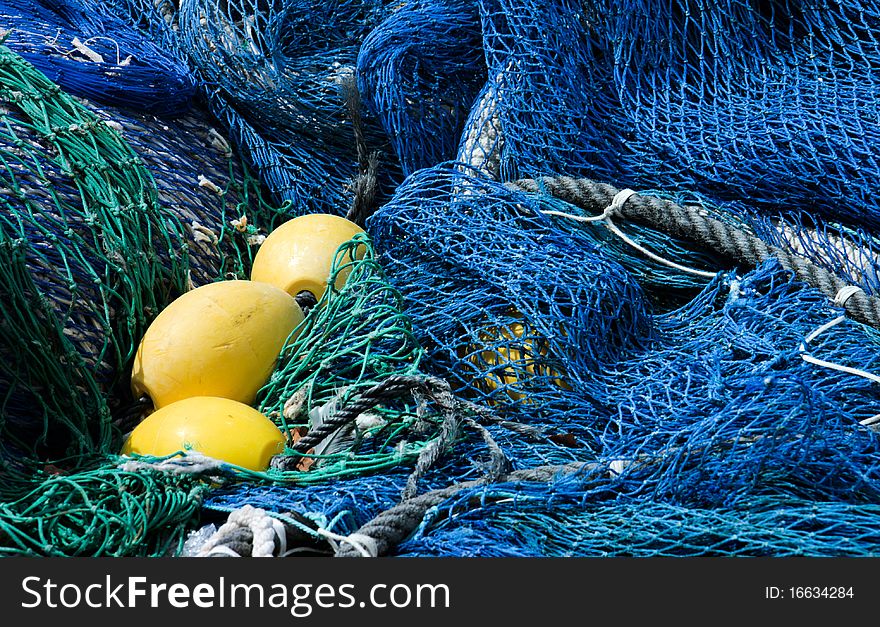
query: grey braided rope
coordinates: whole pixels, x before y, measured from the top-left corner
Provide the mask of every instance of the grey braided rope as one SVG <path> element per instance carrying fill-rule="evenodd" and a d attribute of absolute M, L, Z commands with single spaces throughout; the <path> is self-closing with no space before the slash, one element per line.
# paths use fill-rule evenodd
<path fill-rule="evenodd" d="M 407 499 L 416 494 L 419 481 L 447 452 L 455 440 L 462 422 L 479 432 L 490 452 L 489 478 L 496 477 L 509 470 L 509 461 L 488 432 L 476 421 L 465 416 L 471 412 L 481 420 L 508 426 L 507 422 L 498 419 L 479 407 L 455 397 L 448 382 L 440 378 L 415 375 L 391 375 L 380 383 L 360 392 L 343 407 L 337 409 L 318 427 L 308 432 L 292 448 L 301 455 L 305 455 L 314 446 L 319 444 L 339 428 L 356 420 L 359 415 L 371 409 L 384 400 L 396 398 L 406 393 L 426 397 L 435 401 L 444 415 L 439 436 L 422 451 L 403 491 L 402 498 Z"/>
<path fill-rule="evenodd" d="M 446 453 L 456 438 L 461 421 L 455 412 L 455 407 L 444 408 L 446 416 L 442 425 L 440 435 L 427 446 L 418 457 L 417 462 L 407 481 L 401 496 L 403 500 L 414 498 L 417 493 L 419 482 L 426 472 L 432 468 Z M 467 417 L 464 422 L 479 433 L 487 447 L 490 459 L 485 474 L 484 480 L 494 481 L 510 470 L 510 461 L 488 431 L 473 419 Z"/>
<path fill-rule="evenodd" d="M 577 462 L 567 464 L 542 466 L 511 472 L 500 477 L 479 479 L 460 483 L 445 488 L 432 491 L 403 501 L 397 505 L 379 514 L 360 528 L 356 533 L 360 536 L 367 536 L 375 540 L 377 556 L 383 556 L 409 536 L 419 525 L 428 511 L 448 499 L 465 490 L 496 482 L 548 482 L 563 474 L 605 472 L 609 468 L 605 464 Z M 341 543 L 334 557 L 359 557 L 362 555 L 355 546 Z"/>
<path fill-rule="evenodd" d="M 359 171 L 352 184 L 354 194 L 352 202 L 345 218 L 363 227 L 367 218 L 374 212 L 378 182 L 377 178 L 379 162 L 379 152 L 368 152 L 365 130 L 365 126 L 362 116 L 362 104 L 361 97 L 354 74 L 350 74 L 342 80 L 342 90 L 348 116 L 352 123 L 358 159 Z"/>
<path fill-rule="evenodd" d="M 403 500 L 412 498 L 417 494 L 418 483 L 425 473 L 434 466 L 453 444 L 462 423 L 478 432 L 488 448 L 490 460 L 486 473 L 486 479 L 491 480 L 509 471 L 511 463 L 489 432 L 468 414 L 472 414 L 484 422 L 508 426 L 507 422 L 499 419 L 480 406 L 458 398 L 453 394 L 449 383 L 443 379 L 427 376 L 419 390 L 413 393 L 432 399 L 438 406 L 444 417 L 440 435 L 422 451 L 402 493 Z"/>
<path fill-rule="evenodd" d="M 238 527 L 230 532 L 217 543 L 216 547 L 224 547 L 232 551 L 240 556 L 250 556 L 252 551 L 254 535 L 252 529 L 245 527 Z M 210 553 L 210 557 L 230 557 L 230 555 L 218 551 Z"/>
<path fill-rule="evenodd" d="M 356 420 L 359 415 L 373 408 L 383 400 L 392 399 L 425 385 L 425 377 L 402 375 L 392 375 L 381 382 L 367 389 L 360 392 L 344 406 L 337 409 L 332 415 L 325 419 L 322 425 L 310 431 L 291 448 L 304 455 L 309 449 L 318 444 L 342 426 Z"/>
<path fill-rule="evenodd" d="M 850 285 L 831 272 L 820 267 L 811 261 L 792 252 L 768 244 L 750 232 L 705 215 L 699 209 L 683 207 L 671 201 L 655 197 L 634 194 L 617 208 L 616 214 L 625 219 L 651 226 L 671 235 L 694 241 L 738 262 L 754 267 L 768 259 L 775 259 L 787 270 L 792 271 L 797 278 L 815 288 L 833 301 L 839 290 Z M 600 213 L 606 209 L 620 190 L 610 185 L 587 179 L 561 176 L 519 180 L 505 184 L 508 188 L 533 193 L 546 193 L 593 213 Z M 860 291 L 846 299 L 844 307 L 851 318 L 880 330 L 880 299 Z"/>

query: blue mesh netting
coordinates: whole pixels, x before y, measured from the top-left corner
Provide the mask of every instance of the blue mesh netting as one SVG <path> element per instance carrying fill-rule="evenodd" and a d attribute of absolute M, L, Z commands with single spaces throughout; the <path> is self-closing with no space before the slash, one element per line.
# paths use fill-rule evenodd
<path fill-rule="evenodd" d="M 570 481 L 554 485 L 499 486 L 490 490 L 469 492 L 432 516 L 422 531 L 401 546 L 399 555 L 411 557 L 693 557 L 705 556 L 778 557 L 806 556 L 817 557 L 857 557 L 876 554 L 877 533 L 873 522 L 878 512 L 876 505 L 870 505 L 790 499 L 780 502 L 768 500 L 739 509 L 689 507 L 619 495 L 616 486 L 572 486 Z M 477 507 L 467 506 L 465 499 L 479 499 L 484 503 Z"/>
<path fill-rule="evenodd" d="M 78 2 L 74 0 L 4 0 L 0 5 L 7 45 L 43 72 L 46 76 L 74 94 L 105 104 L 135 108 L 143 112 L 172 114 L 185 112 L 196 94 L 197 86 L 188 68 L 171 54 L 127 25 L 104 3 Z"/>
<path fill-rule="evenodd" d="M 860 223 L 876 223 L 870 191 L 877 134 L 876 90 L 877 8 L 870 2 L 768 2 L 700 0 L 661 4 L 612 0 L 607 2 L 480 2 L 489 83 L 495 91 L 494 124 L 503 130 L 499 172 L 503 178 L 554 173 L 582 174 L 621 185 L 698 191 L 764 208 L 805 207 Z M 552 133 L 534 133 L 541 128 L 554 129 Z"/>
<path fill-rule="evenodd" d="M 809 335 L 841 314 L 840 307 L 772 262 L 746 268 L 655 226 L 618 224 L 628 236 L 665 259 L 718 276 L 695 276 L 648 259 L 606 228 L 546 212 L 584 213 L 544 194 L 525 194 L 504 184 L 526 176 L 582 176 L 671 198 L 805 257 L 871 293 L 878 289 L 877 174 L 880 5 L 872 1 L 632 0 L 451 0 L 295 2 L 199 0 L 161 1 L 7 0 L 0 2 L 7 44 L 118 131 L 151 179 L 143 181 L 153 226 L 138 228 L 139 246 L 156 250 L 156 274 L 195 284 L 245 271 L 261 235 L 289 216 L 315 212 L 346 213 L 367 151 L 379 151 L 379 200 L 366 224 L 386 286 L 400 294 L 400 314 L 424 352 L 417 369 L 449 381 L 455 394 L 499 418 L 486 427 L 515 470 L 580 461 L 605 469 L 544 482 L 496 483 L 462 492 L 434 508 L 394 554 L 405 556 L 706 555 L 875 555 L 878 490 L 878 383 L 864 373 L 880 373 L 877 330 L 847 319 L 807 342 Z M 21 294 L 5 296 L 4 325 L 25 324 L 9 312 L 36 292 L 69 327 L 64 341 L 96 368 L 65 383 L 88 394 L 46 401 L 45 389 L 59 370 L 24 365 L 0 372 L 5 424 L 37 425 L 35 434 L 17 426 L 9 451 L 57 428 L 58 422 L 34 421 L 72 403 L 77 417 L 62 423 L 79 435 L 91 413 L 107 414 L 108 390 L 123 378 L 126 353 L 146 320 L 140 318 L 119 338 L 119 319 L 81 304 L 105 288 L 80 279 L 113 264 L 114 258 L 72 236 L 56 217 L 57 207 L 72 208 L 74 228 L 92 236 L 78 202 L 76 180 L 56 159 L 57 129 L 36 127 L 7 89 L 0 138 L 10 176 L 41 192 L 4 194 L 3 242 L 28 239 L 44 257 L 6 252 Z M 412 467 L 412 455 L 389 468 L 341 471 L 337 478 L 234 481 L 205 493 L 203 510 L 224 512 L 248 503 L 278 513 L 296 512 L 337 533 L 349 533 L 398 502 Z M 473 429 L 465 428 L 418 483 L 421 492 L 486 476 L 491 452 Z M 354 289 L 337 311 L 358 310 L 357 341 L 369 352 L 393 350 L 366 332 L 374 299 Z M 333 372 L 334 363 L 356 372 L 361 354 L 339 346 L 340 358 L 293 364 L 298 372 Z M 275 413 L 300 380 L 275 376 Z M 83 254 L 54 258 L 40 238 L 56 238 Z M 30 321 L 29 331 L 48 341 L 62 331 Z M 355 120 L 346 99 L 355 83 L 361 100 Z M 172 241 L 156 245 L 159 225 L 169 225 Z M 146 290 L 161 308 L 168 286 Z M 393 440 L 404 446 L 420 434 L 401 431 Z M 850 371 L 808 362 L 809 354 Z M 7 356 L 19 347 L 6 332 Z M 27 358 L 50 363 L 53 351 Z M 186 242 L 185 259 L 171 254 Z"/>
<path fill-rule="evenodd" d="M 458 140 L 474 98 L 484 80 L 485 70 L 476 3 L 446 0 L 439 2 L 416 2 L 406 3 L 372 31 L 362 44 L 357 61 L 358 82 L 364 99 L 372 112 L 379 117 L 406 174 L 455 157 Z"/>
<path fill-rule="evenodd" d="M 874 415 L 880 399 L 873 383 L 859 377 L 827 371 L 803 360 L 798 349 L 804 335 L 836 314 L 823 298 L 771 266 L 734 281 L 716 281 L 686 307 L 655 318 L 654 340 L 591 373 L 578 371 L 581 381 L 568 380 L 576 394 L 569 394 L 567 418 L 535 392 L 517 406 L 505 399 L 504 415 L 544 431 L 543 439 L 530 442 L 500 426 L 491 430 L 518 469 L 579 459 L 621 463 L 621 478 L 587 475 L 545 484 L 498 485 L 471 489 L 431 511 L 421 530 L 400 548 L 401 555 L 873 555 L 876 534 L 870 521 L 876 512 L 880 472 L 877 434 L 858 422 Z M 396 503 L 406 476 L 400 474 L 293 490 L 251 486 L 214 494 L 206 504 L 223 509 L 249 503 L 277 512 L 297 511 L 332 524 L 338 532 L 353 532 L 370 517 Z M 813 344 L 814 355 L 877 372 L 876 334 L 850 322 Z M 450 461 L 425 483 L 425 490 L 479 475 L 480 447 L 466 447 L 473 460 Z M 411 306 L 417 331 L 425 328 L 417 315 L 424 303 Z M 471 379 L 470 387 L 480 393 L 481 381 Z M 522 363 L 511 367 L 527 379 Z"/>
<path fill-rule="evenodd" d="M 393 10 L 378 0 L 336 1 L 326 6 L 310 2 L 202 1 L 178 4 L 120 0 L 110 3 L 192 69 L 213 112 L 256 169 L 277 204 L 288 200 L 295 215 L 318 211 L 343 214 L 352 200 L 345 188 L 358 173 L 358 151 L 346 97 L 347 83 L 355 81 L 355 70 L 360 42 Z M 379 123 L 368 116 L 364 121 L 364 140 L 368 149 L 384 153 L 382 181 L 386 187 L 399 177 L 399 168 Z"/>

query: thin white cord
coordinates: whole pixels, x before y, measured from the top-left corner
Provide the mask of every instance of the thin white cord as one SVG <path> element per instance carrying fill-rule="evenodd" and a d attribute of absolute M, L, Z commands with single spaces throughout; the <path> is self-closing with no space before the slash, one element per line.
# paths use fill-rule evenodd
<path fill-rule="evenodd" d="M 581 216 L 553 210 L 540 210 L 543 214 L 561 217 L 587 223 L 598 222 L 603 222 L 612 233 L 630 246 L 634 248 L 650 259 L 665 266 L 671 267 L 686 273 L 713 279 L 717 273 L 698 270 L 684 266 L 663 258 L 651 252 L 624 234 L 611 220 L 612 216 L 637 192 L 631 189 L 624 189 L 617 193 L 609 204 L 600 215 L 592 216 Z"/>
<path fill-rule="evenodd" d="M 348 544 L 354 547 L 360 553 L 362 557 L 377 557 L 378 553 L 378 545 L 375 539 L 367 535 L 355 533 L 345 536 L 331 532 L 322 528 L 317 530 L 317 533 L 331 541 L 331 545 L 336 553 L 340 543 Z"/>
<path fill-rule="evenodd" d="M 606 217 L 604 221 L 608 229 L 626 243 L 640 252 L 649 258 L 663 265 L 674 268 L 686 273 L 707 278 L 713 278 L 717 276 L 717 272 L 709 272 L 695 269 L 684 266 L 663 258 L 651 252 L 634 241 L 627 236 L 612 222 L 610 218 Z"/>
<path fill-rule="evenodd" d="M 880 377 L 863 370 L 842 365 L 816 358 L 808 354 L 808 344 L 830 329 L 846 320 L 845 316 L 841 315 L 819 326 L 805 337 L 800 346 L 801 357 L 806 362 L 841 372 L 858 376 L 880 383 Z M 863 290 L 856 286 L 846 286 L 838 291 L 833 300 L 835 305 L 843 307 L 849 298 Z M 863 420 L 861 424 L 866 424 Z"/>
<path fill-rule="evenodd" d="M 637 193 L 631 189 L 624 189 L 617 193 L 613 198 L 610 204 L 603 210 L 602 214 L 594 216 L 582 216 L 554 210 L 540 210 L 540 213 L 561 217 L 582 222 L 593 222 L 602 221 L 610 217 L 620 209 L 629 199 L 629 198 Z"/>
<path fill-rule="evenodd" d="M 802 350 L 806 350 L 805 345 L 811 342 L 827 330 L 839 324 L 845 320 L 845 316 L 840 316 L 818 327 L 804 338 L 802 346 Z"/>
<path fill-rule="evenodd" d="M 544 210 L 540 213 L 562 217 L 582 222 L 603 222 L 614 235 L 653 261 L 679 270 L 683 272 L 712 279 L 718 274 L 687 267 L 663 258 L 653 253 L 634 241 L 625 234 L 612 222 L 611 218 L 635 192 L 628 188 L 618 193 L 599 216 L 580 216 L 552 210 Z M 805 337 L 800 347 L 801 356 L 806 362 L 849 374 L 859 376 L 880 383 L 880 377 L 860 369 L 840 365 L 813 357 L 807 353 L 807 345 L 822 334 L 845 320 L 845 316 L 839 316 L 817 328 Z M 862 288 L 852 285 L 841 288 L 833 299 L 835 306 L 844 307 L 847 300 L 857 293 L 863 292 Z M 871 419 L 871 424 L 880 421 L 880 413 Z M 617 469 L 612 467 L 611 471 L 616 473 Z"/>
<path fill-rule="evenodd" d="M 880 432 L 880 413 L 873 416 L 860 421 L 859 425 L 860 424 L 867 427 L 873 431 Z"/>
<path fill-rule="evenodd" d="M 857 293 L 863 292 L 863 288 L 853 285 L 847 286 L 840 289 L 835 296 L 834 303 L 840 307 L 844 307 L 846 302 Z"/>
<path fill-rule="evenodd" d="M 540 210 L 540 213 L 553 216 L 562 217 L 576 221 L 587 223 L 601 221 L 610 215 L 610 205 L 602 214 L 594 216 L 582 216 L 554 210 Z"/>
<path fill-rule="evenodd" d="M 875 382 L 880 383 L 880 378 L 878 376 L 862 370 L 845 366 L 815 358 L 808 354 L 802 354 L 802 359 L 807 362 L 842 372 L 866 378 Z"/>
<path fill-rule="evenodd" d="M 83 45 L 87 45 L 96 40 L 101 40 L 108 41 L 115 45 L 116 51 L 116 65 L 126 65 L 130 62 L 131 56 L 129 56 L 127 60 L 123 61 L 121 57 L 120 47 L 118 41 L 109 37 L 103 36 L 94 36 L 89 38 L 82 42 Z"/>

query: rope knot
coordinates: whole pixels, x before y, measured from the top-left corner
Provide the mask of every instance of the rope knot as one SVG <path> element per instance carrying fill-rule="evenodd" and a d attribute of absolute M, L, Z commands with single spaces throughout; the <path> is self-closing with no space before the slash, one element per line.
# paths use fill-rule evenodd
<path fill-rule="evenodd" d="M 628 200 L 633 196 L 637 194 L 637 192 L 631 189 L 627 188 L 618 192 L 613 198 L 610 204 L 604 209 L 602 216 L 603 218 L 612 217 L 618 214 Z"/>
<path fill-rule="evenodd" d="M 864 290 L 860 287 L 851 285 L 841 288 L 835 295 L 833 300 L 834 304 L 840 307 L 845 307 L 846 302 L 854 295 L 860 292 L 864 293 Z"/>
<path fill-rule="evenodd" d="M 356 549 L 361 557 L 374 558 L 378 556 L 379 552 L 379 547 L 376 539 L 368 535 L 356 532 L 348 535 L 343 535 L 334 533 L 322 528 L 318 530 L 318 533 L 329 541 L 334 550 L 334 553 L 339 554 L 342 548 L 342 545 L 346 544 Z"/>

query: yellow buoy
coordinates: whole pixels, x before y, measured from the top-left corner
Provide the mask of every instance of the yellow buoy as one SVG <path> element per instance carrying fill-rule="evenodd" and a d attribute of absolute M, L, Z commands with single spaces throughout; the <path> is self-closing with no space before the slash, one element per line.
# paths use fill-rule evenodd
<path fill-rule="evenodd" d="M 254 258 L 251 275 L 251 280 L 272 284 L 294 296 L 303 291 L 311 292 L 316 300 L 320 300 L 326 290 L 335 254 L 338 248 L 356 235 L 365 232 L 358 225 L 342 217 L 329 214 L 309 214 L 289 220 L 272 231 L 261 245 Z M 349 276 L 349 268 L 343 268 L 337 275 L 334 286 L 340 290 Z M 358 246 L 356 258 L 362 258 L 363 248 Z"/>
<path fill-rule="evenodd" d="M 148 395 L 157 409 L 184 398 L 199 396 L 217 396 L 252 405 L 259 389 L 265 384 L 288 337 L 304 317 L 302 310 L 289 294 L 271 285 L 249 281 L 232 280 L 206 284 L 182 295 L 161 312 L 148 328 L 138 348 L 132 371 L 132 389 L 136 397 Z"/>
<path fill-rule="evenodd" d="M 468 359 L 480 369 L 488 367 L 489 371 L 479 383 L 489 394 L 500 388 L 511 400 L 527 404 L 531 402 L 526 393 L 514 389 L 521 383 L 535 376 L 552 377 L 551 381 L 560 388 L 571 389 L 564 379 L 564 373 L 550 368 L 542 362 L 547 355 L 547 342 L 542 338 L 535 336 L 533 332 L 526 332 L 526 328 L 522 323 L 514 322 L 499 329 L 492 327 L 480 333 L 480 340 L 489 348 L 472 353 Z M 497 348 L 492 345 L 501 343 Z"/>
<path fill-rule="evenodd" d="M 179 451 L 194 451 L 215 459 L 256 471 L 267 470 L 272 457 L 284 452 L 286 441 L 282 433 L 274 423 L 254 408 L 239 402 L 224 398 L 199 396 L 184 399 L 170 404 L 152 413 L 134 429 L 122 447 L 121 455 L 135 454 L 157 456 L 171 455 Z"/>

